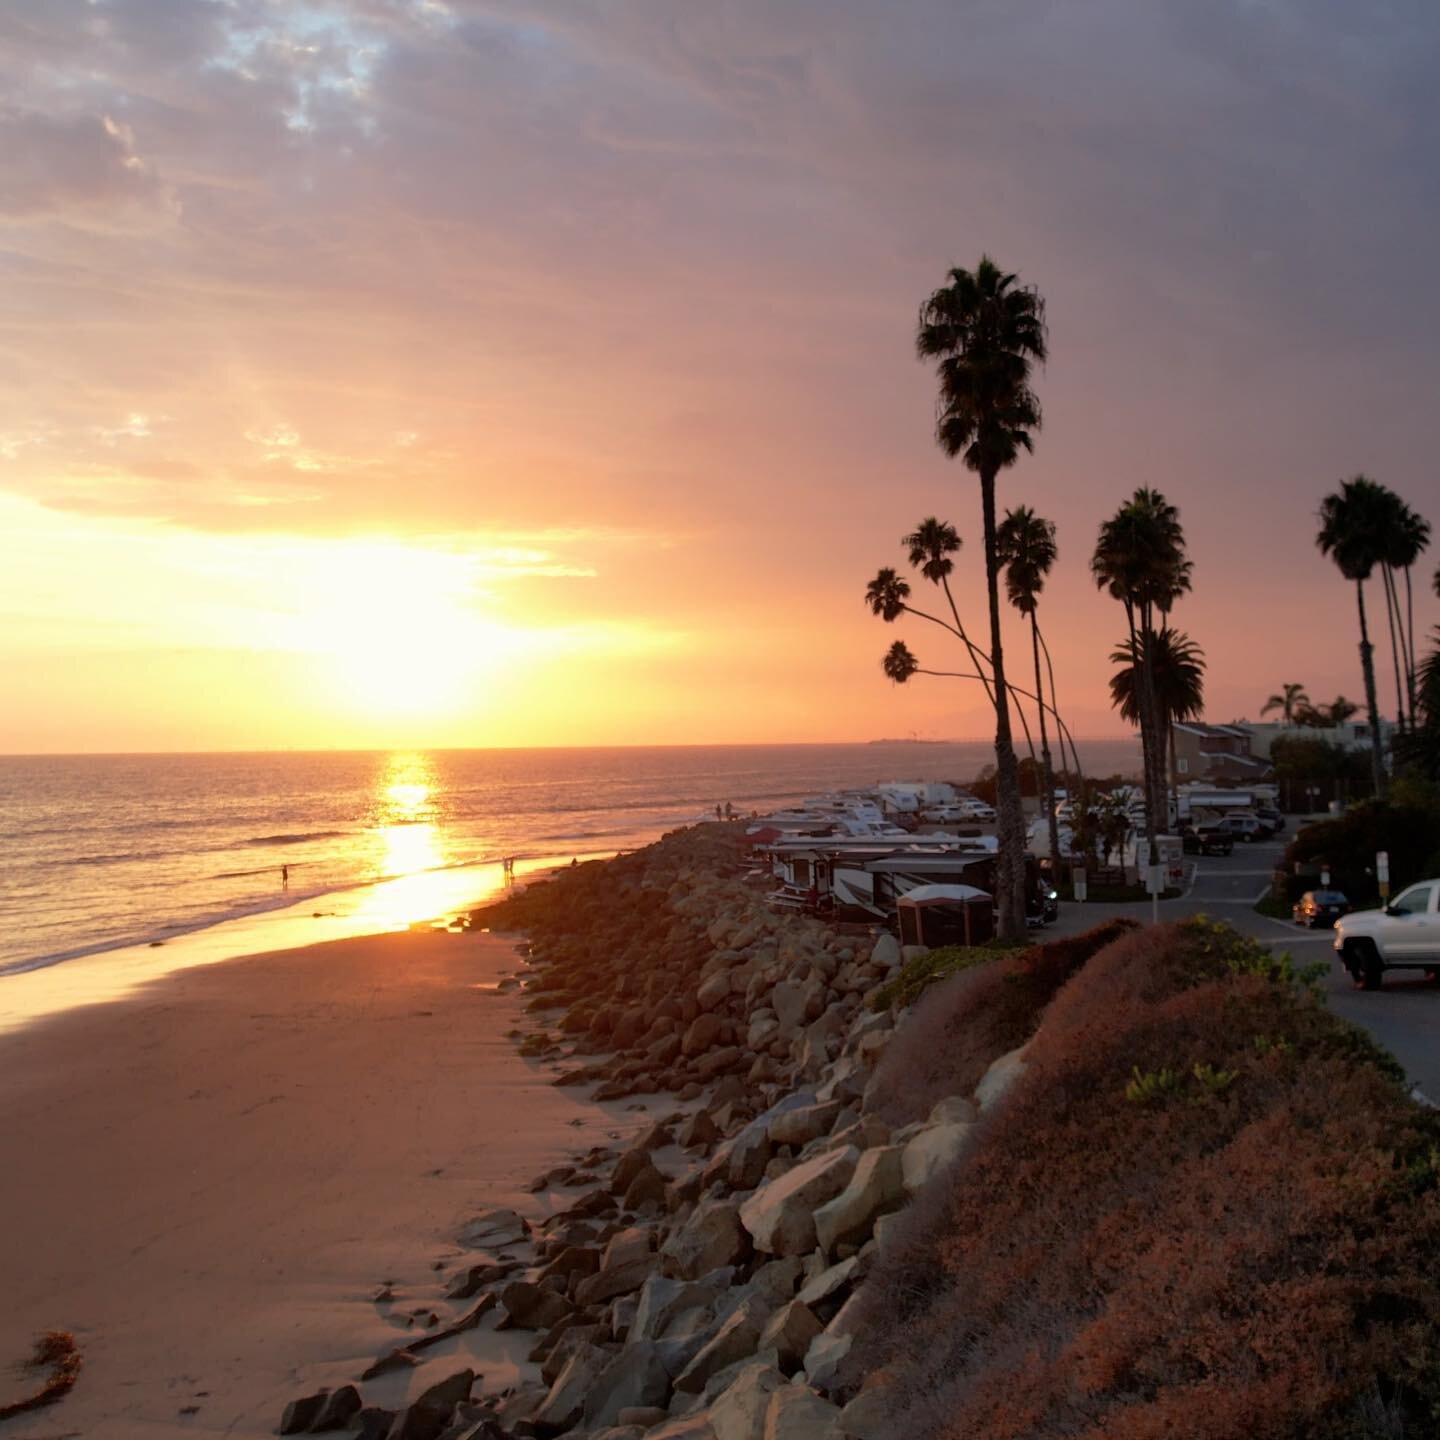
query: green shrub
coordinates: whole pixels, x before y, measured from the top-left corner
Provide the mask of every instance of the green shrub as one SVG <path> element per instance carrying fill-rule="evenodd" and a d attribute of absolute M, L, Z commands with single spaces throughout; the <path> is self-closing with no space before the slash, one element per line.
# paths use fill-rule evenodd
<path fill-rule="evenodd" d="M 1132 1103 L 1148 1103 L 1162 1099 L 1179 1092 L 1183 1083 L 1181 1072 L 1170 1067 L 1163 1067 L 1158 1070 L 1142 1072 L 1138 1066 L 1132 1068 L 1132 1077 L 1125 1087 L 1125 1098 Z"/>
<path fill-rule="evenodd" d="M 977 946 L 954 946 L 939 947 L 905 962 L 898 974 L 882 986 L 872 1000 L 872 1010 L 881 1011 L 895 1005 L 909 1005 L 934 983 L 956 973 L 993 960 L 1009 951 L 1024 948 L 1023 944 L 996 939 Z"/>

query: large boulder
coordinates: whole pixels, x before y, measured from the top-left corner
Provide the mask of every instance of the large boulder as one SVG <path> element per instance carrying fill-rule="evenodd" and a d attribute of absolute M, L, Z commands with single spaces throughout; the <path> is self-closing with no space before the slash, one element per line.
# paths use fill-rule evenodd
<path fill-rule="evenodd" d="M 808 1383 L 823 1392 L 838 1388 L 841 1369 L 851 1349 L 854 1337 L 846 1328 L 837 1328 L 832 1321 L 832 1326 L 816 1337 L 806 1353 L 804 1371 Z"/>
<path fill-rule="evenodd" d="M 679 1280 L 652 1273 L 645 1281 L 638 1294 L 636 1312 L 631 1324 L 629 1338 L 633 1340 L 658 1340 L 666 1334 L 671 1323 L 678 1315 L 707 1306 L 713 1302 L 716 1292 L 714 1287 L 700 1282 Z"/>
<path fill-rule="evenodd" d="M 758 1350 L 763 1353 L 774 1350 L 779 1363 L 786 1374 L 792 1374 L 802 1365 L 809 1346 L 824 1327 L 813 1311 L 797 1299 L 785 1304 L 770 1317 L 761 1333 Z"/>
<path fill-rule="evenodd" d="M 861 1263 L 858 1257 L 852 1256 L 822 1271 L 804 1285 L 796 1298 L 807 1306 L 814 1307 L 830 1302 L 837 1303 L 860 1277 Z"/>
<path fill-rule="evenodd" d="M 1026 1046 L 1022 1046 L 1001 1056 L 989 1066 L 976 1088 L 975 1101 L 981 1112 L 993 1107 L 1009 1090 L 1024 1073 Z"/>
<path fill-rule="evenodd" d="M 670 1377 L 651 1342 L 638 1342 L 619 1351 L 595 1378 L 584 1402 L 584 1422 L 588 1429 L 597 1430 L 616 1424 L 621 1409 L 644 1406 L 666 1406 L 671 1390 Z"/>
<path fill-rule="evenodd" d="M 772 1140 L 765 1128 L 752 1123 L 737 1135 L 729 1148 L 726 1178 L 732 1190 L 752 1190 L 762 1179 L 773 1152 Z"/>
<path fill-rule="evenodd" d="M 761 1359 L 743 1365 L 723 1393 L 709 1406 L 710 1424 L 718 1440 L 760 1440 L 772 1394 L 786 1384 L 785 1377 L 776 1369 Z"/>
<path fill-rule="evenodd" d="M 901 1146 L 885 1146 L 866 1150 L 861 1156 L 849 1183 L 840 1194 L 816 1210 L 814 1218 L 818 1247 L 827 1254 L 833 1254 L 839 1243 L 859 1244 L 868 1239 L 876 1217 L 899 1207 L 906 1199 Z"/>
<path fill-rule="evenodd" d="M 902 961 L 901 947 L 896 937 L 887 933 L 882 935 L 877 941 L 871 954 L 870 963 L 887 971 L 893 970 L 899 967 Z"/>
<path fill-rule="evenodd" d="M 707 1012 L 717 1009 L 725 1002 L 731 992 L 731 978 L 728 970 L 719 970 L 701 983 L 696 993 L 696 999 L 702 1011 Z"/>
<path fill-rule="evenodd" d="M 631 1227 L 615 1234 L 607 1245 L 598 1272 L 581 1280 L 575 1292 L 577 1303 L 582 1306 L 599 1304 L 637 1290 L 654 1270 L 657 1260 L 650 1248 L 650 1234 L 646 1229 Z"/>
<path fill-rule="evenodd" d="M 763 1304 L 753 1296 L 741 1303 L 718 1328 L 675 1380 L 675 1390 L 685 1393 L 702 1393 L 713 1376 L 727 1367 L 752 1356 L 756 1351 L 767 1312 Z"/>
<path fill-rule="evenodd" d="M 760 1440 L 832 1440 L 840 1434 L 838 1427 L 839 1408 L 805 1385 L 791 1384 L 775 1392 L 771 1398 Z"/>
<path fill-rule="evenodd" d="M 576 1348 L 552 1384 L 548 1394 L 532 1418 L 536 1428 L 545 1433 L 560 1433 L 571 1428 L 579 1422 L 582 1416 L 586 1399 L 601 1373 L 610 1362 L 613 1353 L 591 1344 L 582 1344 Z"/>
<path fill-rule="evenodd" d="M 896 1408 L 896 1398 L 880 1385 L 863 1390 L 841 1409 L 838 1419 L 840 1433 L 852 1440 L 880 1440 L 890 1432 L 890 1423 Z"/>
<path fill-rule="evenodd" d="M 804 1254 L 816 1246 L 815 1210 L 841 1192 L 849 1184 L 861 1153 L 851 1145 L 812 1157 L 756 1191 L 740 1206 L 739 1219 L 759 1250 L 776 1255 Z"/>
<path fill-rule="evenodd" d="M 667 1423 L 647 1432 L 645 1440 L 714 1440 L 714 1431 L 710 1423 L 709 1409 L 698 1409 L 675 1417 Z"/>
<path fill-rule="evenodd" d="M 696 1057 L 702 1055 L 718 1042 L 724 1026 L 722 1018 L 714 1012 L 704 1012 L 697 1016 L 686 1031 L 682 1040 L 681 1051 L 687 1057 Z"/>
<path fill-rule="evenodd" d="M 930 1127 L 915 1134 L 903 1147 L 901 1166 L 904 1189 L 911 1194 L 916 1193 L 936 1174 L 957 1159 L 967 1147 L 974 1127 L 969 1123 L 947 1123 Z"/>
<path fill-rule="evenodd" d="M 527 1238 L 530 1232 L 529 1224 L 514 1209 L 496 1208 L 482 1212 L 464 1225 L 458 1235 L 460 1245 L 473 1249 L 494 1249 L 521 1242 Z"/>
<path fill-rule="evenodd" d="M 799 981 L 787 979 L 777 983 L 771 993 L 770 1004 L 775 1013 L 781 1030 L 787 1033 L 796 1031 L 805 1021 L 808 996 L 807 988 Z"/>
<path fill-rule="evenodd" d="M 671 1233 L 661 1252 L 661 1263 L 665 1275 L 686 1279 L 696 1279 L 719 1267 L 743 1262 L 751 1254 L 752 1243 L 749 1234 L 742 1223 L 736 1206 L 721 1199 L 707 1199 L 699 1202 L 684 1224 Z"/>
<path fill-rule="evenodd" d="M 500 1303 L 505 1312 L 503 1327 L 533 1330 L 548 1330 L 571 1313 L 572 1308 L 562 1295 L 553 1289 L 524 1281 L 513 1281 L 502 1289 L 499 1296 Z"/>
<path fill-rule="evenodd" d="M 838 1100 L 781 1112 L 769 1124 L 769 1138 L 776 1145 L 789 1145 L 799 1148 L 830 1132 L 842 1109 Z"/>

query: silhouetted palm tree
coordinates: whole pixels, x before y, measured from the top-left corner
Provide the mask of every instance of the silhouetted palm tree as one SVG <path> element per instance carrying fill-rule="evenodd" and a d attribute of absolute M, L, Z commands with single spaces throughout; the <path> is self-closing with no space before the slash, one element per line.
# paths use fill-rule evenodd
<path fill-rule="evenodd" d="M 1417 704 L 1415 722 L 1406 736 L 1397 739 L 1396 752 L 1406 765 L 1415 767 L 1429 781 L 1440 781 L 1440 627 L 1433 634 L 1434 648 L 1418 667 L 1415 675 Z"/>
<path fill-rule="evenodd" d="M 1205 658 L 1202 649 L 1186 634 L 1163 625 L 1151 638 L 1151 663 L 1148 668 L 1153 679 L 1155 698 L 1166 741 L 1170 772 L 1175 775 L 1174 750 L 1174 724 L 1203 716 Z M 1136 665 L 1136 644 L 1126 640 L 1111 654 L 1111 660 L 1120 667 L 1110 679 L 1112 704 L 1125 719 L 1137 724 L 1139 719 L 1138 676 L 1143 667 Z M 1140 640 L 1140 654 L 1143 661 L 1145 641 Z"/>
<path fill-rule="evenodd" d="M 1402 718 L 1408 705 L 1410 723 L 1415 723 L 1417 671 L 1415 646 L 1412 568 L 1429 544 L 1431 533 L 1431 525 L 1399 496 L 1392 496 L 1393 509 L 1386 535 L 1384 558 L 1386 582 L 1394 614 L 1394 624 L 1399 633 L 1397 682 L 1403 669 L 1404 683 L 1400 707 Z M 1405 595 L 1403 611 L 1395 573 L 1403 572 Z"/>
<path fill-rule="evenodd" d="M 1361 707 L 1341 695 L 1328 705 L 1319 708 L 1326 725 L 1333 727 L 1342 726 L 1350 721 Z"/>
<path fill-rule="evenodd" d="M 949 584 L 949 577 L 954 567 L 953 557 L 961 548 L 962 542 L 956 527 L 933 516 L 919 523 L 914 531 L 903 537 L 901 542 L 907 549 L 909 563 L 926 578 L 943 590 L 958 634 L 982 678 L 988 698 L 994 703 L 994 693 L 985 671 L 981 653 L 969 638 L 962 621 Z"/>
<path fill-rule="evenodd" d="M 984 255 L 975 270 L 951 269 L 947 282 L 923 303 L 919 315 L 915 348 L 922 359 L 936 359 L 939 388 L 936 435 L 941 448 L 979 476 L 981 491 L 996 729 L 998 839 L 997 894 L 1000 935 L 1006 939 L 1025 938 L 1024 864 L 1025 836 L 1017 764 L 1012 739 L 1001 630 L 995 487 L 997 475 L 1033 447 L 1032 433 L 1041 423 L 1040 406 L 1030 386 L 1031 365 L 1047 355 L 1043 302 L 1035 289 L 1023 286 Z"/>
<path fill-rule="evenodd" d="M 1341 483 L 1338 491 L 1324 498 L 1319 512 L 1320 528 L 1316 539 L 1320 550 L 1334 561 L 1346 580 L 1355 582 L 1360 631 L 1360 651 L 1368 715 L 1372 737 L 1372 772 L 1376 796 L 1385 798 L 1385 771 L 1372 646 L 1369 636 L 1363 585 L 1385 553 L 1385 527 L 1392 514 L 1386 489 L 1361 474 Z"/>
<path fill-rule="evenodd" d="M 1310 698 L 1303 685 L 1298 683 L 1283 683 L 1280 692 L 1271 695 L 1262 707 L 1260 712 L 1262 716 L 1276 710 L 1281 711 L 1281 720 L 1287 726 L 1295 724 L 1298 713 L 1311 705 Z"/>
<path fill-rule="evenodd" d="M 1152 841 L 1168 825 L 1169 811 L 1166 777 L 1166 731 L 1156 703 L 1154 680 L 1147 657 L 1155 655 L 1154 635 L 1180 595 L 1190 589 L 1192 564 L 1185 555 L 1185 541 L 1178 510 L 1158 491 L 1142 487 L 1101 528 L 1091 567 L 1096 584 L 1124 605 L 1132 651 L 1142 659 L 1137 673 L 1136 718 L 1140 730 L 1144 760 L 1147 829 Z"/>
<path fill-rule="evenodd" d="M 1060 845 L 1055 803 L 1054 774 L 1049 744 L 1039 639 L 1038 602 L 1047 576 L 1057 557 L 1054 523 L 1037 515 L 1031 508 L 1022 505 L 1008 512 L 997 533 L 998 554 L 1005 571 L 1008 600 L 1030 621 L 1036 690 L 1039 706 L 1043 803 L 1046 811 L 1053 878 L 1058 885 L 1060 876 Z"/>

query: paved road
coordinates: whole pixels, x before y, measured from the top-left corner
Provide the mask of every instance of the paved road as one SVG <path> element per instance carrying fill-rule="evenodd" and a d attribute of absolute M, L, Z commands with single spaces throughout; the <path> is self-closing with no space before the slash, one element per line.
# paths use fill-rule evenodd
<path fill-rule="evenodd" d="M 1311 931 L 1254 912 L 1253 905 L 1268 889 L 1271 874 L 1283 851 L 1283 839 L 1238 845 L 1230 857 L 1186 857 L 1191 869 L 1190 885 L 1182 897 L 1159 903 L 1161 920 L 1175 920 L 1199 912 L 1226 921 L 1242 932 L 1290 951 L 1298 964 L 1329 961 L 1330 971 L 1320 984 L 1335 1013 L 1366 1028 L 1402 1064 L 1421 1094 L 1440 1104 L 1440 986 L 1414 970 L 1389 973 L 1380 992 L 1357 991 L 1334 955 L 1330 930 Z M 1114 914 L 1129 914 L 1148 920 L 1152 908 L 1148 903 L 1127 905 L 1064 905 L 1058 925 L 1049 933 L 1076 933 Z"/>

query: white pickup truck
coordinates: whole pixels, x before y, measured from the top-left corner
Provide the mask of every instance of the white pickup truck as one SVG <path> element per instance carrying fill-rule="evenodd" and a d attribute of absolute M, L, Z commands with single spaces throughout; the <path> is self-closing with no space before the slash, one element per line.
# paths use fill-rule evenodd
<path fill-rule="evenodd" d="M 1335 923 L 1334 948 L 1354 980 L 1364 989 L 1379 989 L 1386 969 L 1415 968 L 1425 969 L 1433 978 L 1440 977 L 1440 879 L 1429 879 L 1409 886 L 1382 909 L 1350 912 Z"/>

